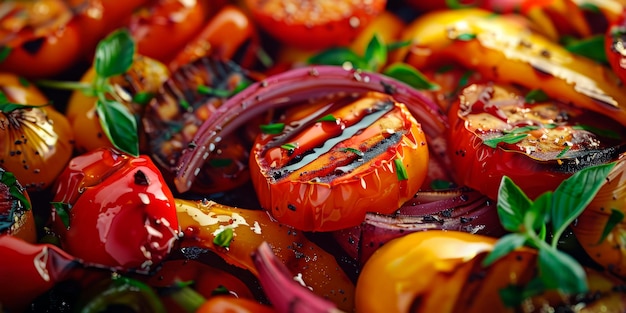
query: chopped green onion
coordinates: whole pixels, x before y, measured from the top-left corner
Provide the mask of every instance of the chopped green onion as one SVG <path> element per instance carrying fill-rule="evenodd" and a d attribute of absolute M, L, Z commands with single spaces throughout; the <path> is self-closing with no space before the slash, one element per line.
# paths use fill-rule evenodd
<path fill-rule="evenodd" d="M 265 134 L 278 134 L 282 133 L 285 127 L 285 123 L 273 123 L 271 124 L 266 124 L 260 125 L 261 132 Z"/>
<path fill-rule="evenodd" d="M 408 179 L 408 174 L 406 170 L 405 165 L 403 164 L 401 159 L 394 159 L 394 163 L 396 168 L 397 176 L 397 177 L 399 181 Z"/>
<path fill-rule="evenodd" d="M 225 229 L 216 235 L 213 241 L 214 244 L 218 246 L 228 248 L 234 236 L 234 232 L 232 228 L 225 228 Z"/>
<path fill-rule="evenodd" d="M 281 148 L 287 150 L 293 150 L 297 148 L 297 144 L 293 143 L 288 143 L 281 145 Z"/>

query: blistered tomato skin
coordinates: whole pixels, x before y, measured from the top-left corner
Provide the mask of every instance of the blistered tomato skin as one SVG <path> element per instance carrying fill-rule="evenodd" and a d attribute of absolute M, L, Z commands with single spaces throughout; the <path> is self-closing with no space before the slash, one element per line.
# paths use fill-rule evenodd
<path fill-rule="evenodd" d="M 416 193 L 427 175 L 428 151 L 425 136 L 420 126 L 403 104 L 395 102 L 390 96 L 377 93 L 367 93 L 363 96 L 338 98 L 318 103 L 316 112 L 286 114 L 284 119 L 277 121 L 285 124 L 284 131 L 277 135 L 260 134 L 254 144 L 250 164 L 252 180 L 262 207 L 280 222 L 301 230 L 312 231 L 322 231 L 335 230 L 357 225 L 363 221 L 366 212 L 391 213 Z"/>
<path fill-rule="evenodd" d="M 30 191 L 38 191 L 48 188 L 63 169 L 72 156 L 74 145 L 74 134 L 65 116 L 55 110 L 49 103 L 48 99 L 32 84 L 23 82 L 16 75 L 7 73 L 0 73 L 0 93 L 4 95 L 10 103 L 29 105 L 34 107 L 0 111 L 0 166 L 13 173 L 24 187 Z"/>
<path fill-rule="evenodd" d="M 0 71 L 7 71 L 30 78 L 37 78 L 48 77 L 59 74 L 71 66 L 81 54 L 80 35 L 77 25 L 72 19 L 72 12 L 63 0 L 45 0 L 43 1 L 3 1 L 0 5 L 0 10 L 4 13 L 0 19 L 0 51 L 8 52 L 8 56 L 0 63 Z"/>
<path fill-rule="evenodd" d="M 169 253 L 179 234 L 173 195 L 156 167 L 147 156 L 132 157 L 109 148 L 102 148 L 73 158 L 56 183 L 53 211 L 53 225 L 61 240 L 63 249 L 90 264 L 95 264 L 125 271 L 147 272 L 155 268 Z"/>
<path fill-rule="evenodd" d="M 605 36 L 605 51 L 611 67 L 621 80 L 623 84 L 626 84 L 626 9 L 615 23 L 614 22 L 608 29 Z"/>

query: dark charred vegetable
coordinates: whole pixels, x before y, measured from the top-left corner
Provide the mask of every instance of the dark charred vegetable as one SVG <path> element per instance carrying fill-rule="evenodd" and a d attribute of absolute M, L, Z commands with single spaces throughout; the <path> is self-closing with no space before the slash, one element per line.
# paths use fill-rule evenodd
<path fill-rule="evenodd" d="M 30 198 L 28 193 L 24 187 L 20 184 L 12 173 L 0 168 L 0 236 L 5 235 L 10 235 L 22 239 L 27 242 L 34 243 L 37 238 L 37 232 Z"/>
<path fill-rule="evenodd" d="M 232 62 L 208 57 L 204 57 L 181 67 L 164 83 L 146 109 L 142 119 L 144 129 L 148 138 L 148 147 L 151 157 L 168 178 L 173 177 L 182 152 L 193 143 L 193 139 L 202 123 L 213 115 L 227 99 L 254 81 L 250 73 Z M 216 147 L 214 155 L 207 159 L 197 174 L 194 192 L 207 193 L 228 190 L 241 185 L 249 179 L 247 167 L 249 153 L 242 143 L 242 138 L 234 135 L 224 138 Z"/>
<path fill-rule="evenodd" d="M 110 148 L 102 148 L 73 158 L 58 179 L 54 187 L 55 195 L 53 199 L 52 221 L 55 232 L 59 235 L 63 249 L 90 264 L 98 265 L 124 271 L 146 273 L 156 268 L 163 259 L 167 257 L 179 235 L 178 222 L 176 216 L 174 198 L 157 168 L 147 156 L 133 157 Z"/>

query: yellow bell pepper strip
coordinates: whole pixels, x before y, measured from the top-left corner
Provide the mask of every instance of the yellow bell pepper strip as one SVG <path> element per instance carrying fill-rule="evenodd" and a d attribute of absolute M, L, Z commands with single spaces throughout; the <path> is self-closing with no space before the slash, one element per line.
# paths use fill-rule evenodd
<path fill-rule="evenodd" d="M 205 248 L 216 253 L 228 263 L 248 270 L 258 277 L 258 271 L 250 255 L 265 241 L 269 243 L 277 257 L 287 266 L 296 279 L 311 288 L 314 293 L 335 303 L 342 310 L 351 312 L 354 304 L 354 284 L 343 271 L 333 255 L 327 252 L 305 237 L 304 233 L 273 221 L 263 210 L 250 210 L 222 205 L 212 201 L 197 201 L 176 199 L 176 208 L 180 226 L 184 233 L 181 243 L 181 248 L 198 247 Z"/>
<path fill-rule="evenodd" d="M 530 89 L 540 89 L 553 98 L 584 108 L 601 113 L 626 125 L 626 91 L 620 84 L 618 79 L 610 69 L 583 57 L 572 54 L 557 43 L 531 31 L 525 26 L 505 16 L 479 9 L 461 9 L 457 10 L 433 12 L 422 16 L 410 24 L 404 32 L 403 40 L 412 40 L 412 44 L 397 55 L 397 61 L 403 61 L 420 69 L 456 62 L 472 70 L 478 71 L 488 79 L 522 85 Z"/>

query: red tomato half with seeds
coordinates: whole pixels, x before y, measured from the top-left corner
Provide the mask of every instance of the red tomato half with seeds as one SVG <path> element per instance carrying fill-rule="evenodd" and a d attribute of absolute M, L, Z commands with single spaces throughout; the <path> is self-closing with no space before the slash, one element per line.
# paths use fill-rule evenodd
<path fill-rule="evenodd" d="M 462 90 L 460 97 L 452 106 L 449 115 L 450 126 L 448 139 L 448 149 L 458 183 L 480 191 L 492 199 L 496 199 L 501 180 L 504 175 L 509 177 L 532 199 L 548 190 L 554 190 L 563 180 L 584 167 L 609 162 L 618 158 L 620 150 L 619 146 L 625 137 L 626 131 L 620 124 L 596 113 L 574 108 L 558 101 L 549 99 L 531 99 L 532 93 L 524 94 L 519 90 L 500 85 L 485 83 L 470 85 Z"/>
<path fill-rule="evenodd" d="M 287 1 L 279 0 L 267 1 L 263 0 L 246 0 L 245 2 L 253 17 L 262 29 L 283 43 L 307 49 L 320 49 L 349 44 L 367 24 L 385 10 L 386 0 L 359 1 L 345 0 L 302 1 L 294 0 Z"/>
<path fill-rule="evenodd" d="M 304 231 L 326 231 L 355 226 L 362 222 L 367 211 L 390 213 L 416 194 L 427 174 L 428 152 L 425 136 L 420 126 L 404 105 L 395 101 L 391 96 L 372 92 L 358 97 L 348 96 L 322 100 L 314 104 L 307 104 L 307 108 L 288 112 L 273 124 L 264 126 L 265 131 L 274 130 L 273 134 L 264 133 L 258 136 L 253 147 L 250 163 L 252 180 L 262 207 L 266 209 L 280 222 Z M 276 125 L 282 128 L 275 132 Z"/>

